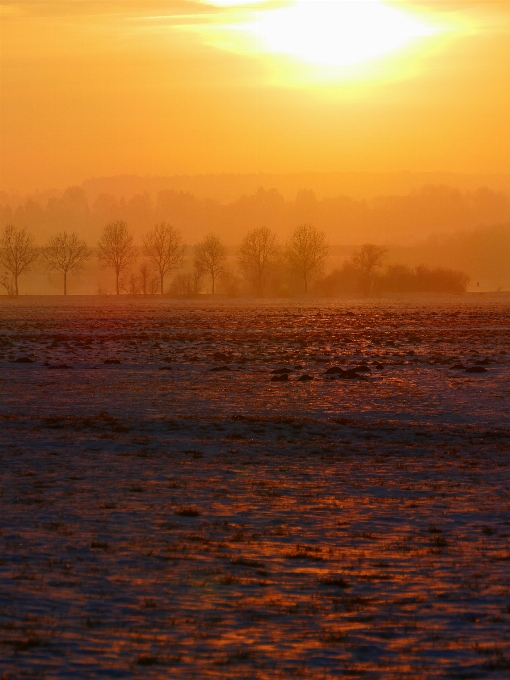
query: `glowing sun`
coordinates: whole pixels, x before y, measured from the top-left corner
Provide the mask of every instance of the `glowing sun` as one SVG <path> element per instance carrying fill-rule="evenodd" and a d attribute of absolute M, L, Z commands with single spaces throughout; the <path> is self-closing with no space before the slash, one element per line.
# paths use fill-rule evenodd
<path fill-rule="evenodd" d="M 229 23 L 222 22 L 206 29 L 204 37 L 206 41 L 221 48 L 265 57 L 269 56 L 285 58 L 312 67 L 323 69 L 323 74 L 343 71 L 359 64 L 363 64 L 413 46 L 421 40 L 432 37 L 443 31 L 443 27 L 426 20 L 423 15 L 404 8 L 401 3 L 384 0 L 250 0 L 212 0 L 206 3 L 224 8 L 228 13 Z"/>
<path fill-rule="evenodd" d="M 377 0 L 298 0 L 289 6 L 261 13 L 251 28 L 266 51 L 289 55 L 307 62 L 332 66 L 346 66 L 370 60 L 409 45 L 417 39 L 433 35 L 438 30 L 411 15 Z"/>

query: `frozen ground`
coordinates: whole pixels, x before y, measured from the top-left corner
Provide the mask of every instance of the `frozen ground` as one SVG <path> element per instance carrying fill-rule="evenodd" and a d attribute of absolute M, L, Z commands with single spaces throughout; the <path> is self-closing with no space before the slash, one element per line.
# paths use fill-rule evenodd
<path fill-rule="evenodd" d="M 416 302 L 242 303 L 30 298 L 3 300 L 0 309 L 0 679 L 15 678 L 371 678 L 510 678 L 510 299 L 454 298 Z M 289 381 L 275 383 L 273 370 L 291 370 Z M 336 366 L 345 373 L 325 373 Z"/>

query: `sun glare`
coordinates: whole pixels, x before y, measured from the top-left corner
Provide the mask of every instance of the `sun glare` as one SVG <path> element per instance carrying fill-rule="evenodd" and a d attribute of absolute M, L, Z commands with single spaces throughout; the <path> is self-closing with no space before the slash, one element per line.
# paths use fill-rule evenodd
<path fill-rule="evenodd" d="M 216 0 L 205 3 L 221 9 L 222 16 L 219 21 L 208 25 L 202 32 L 203 39 L 210 44 L 239 53 L 255 55 L 266 60 L 271 58 L 274 69 L 283 63 L 296 66 L 302 64 L 303 72 L 313 70 L 315 80 L 352 76 L 356 69 L 384 57 L 396 55 L 407 48 L 412 48 L 445 31 L 445 27 L 429 17 L 383 0 L 286 0 L 281 2 L 256 0 L 249 2 L 234 0 Z"/>
<path fill-rule="evenodd" d="M 376 0 L 299 0 L 290 6 L 261 13 L 251 29 L 267 51 L 289 55 L 310 63 L 342 67 L 367 61 L 409 45 L 417 39 L 433 35 L 438 30 L 402 11 Z"/>

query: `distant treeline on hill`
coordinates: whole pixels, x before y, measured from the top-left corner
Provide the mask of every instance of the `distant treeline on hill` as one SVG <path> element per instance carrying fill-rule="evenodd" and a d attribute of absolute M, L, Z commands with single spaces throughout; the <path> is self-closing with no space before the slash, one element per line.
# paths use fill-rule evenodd
<path fill-rule="evenodd" d="M 285 240 L 298 223 L 311 223 L 324 232 L 332 244 L 361 244 L 368 241 L 379 242 L 412 243 L 436 233 L 451 233 L 484 225 L 510 222 L 510 195 L 485 188 L 464 192 L 450 186 L 429 186 L 405 195 L 385 195 L 367 201 L 345 196 L 318 199 L 312 190 L 305 189 L 298 191 L 294 199 L 286 201 L 276 189 L 259 188 L 255 193 L 242 196 L 226 204 L 208 199 L 200 199 L 190 193 L 164 189 L 153 196 L 148 193 L 135 195 L 127 200 L 105 193 L 90 198 L 82 187 L 71 187 L 60 194 L 34 200 L 0 193 L 0 224 L 12 223 L 32 229 L 41 240 L 61 229 L 75 231 L 96 241 L 105 224 L 115 220 L 126 221 L 137 237 L 150 226 L 160 222 L 169 222 L 183 233 L 186 242 L 191 243 L 202 239 L 207 233 L 214 232 L 229 244 L 236 245 L 237 234 L 265 225 Z"/>

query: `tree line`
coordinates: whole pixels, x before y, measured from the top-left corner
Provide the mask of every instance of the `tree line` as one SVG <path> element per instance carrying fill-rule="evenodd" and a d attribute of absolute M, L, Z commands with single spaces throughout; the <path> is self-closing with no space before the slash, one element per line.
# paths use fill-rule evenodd
<path fill-rule="evenodd" d="M 393 194 L 385 192 L 365 200 L 350 196 L 347 187 L 339 194 L 325 183 L 320 190 L 324 197 L 317 196 L 312 189 L 286 190 L 286 197 L 274 187 L 252 189 L 250 184 L 237 184 L 235 178 L 210 177 L 204 185 L 204 178 L 187 178 L 181 189 L 160 189 L 165 183 L 151 183 L 149 178 L 130 183 L 129 178 L 86 182 L 84 187 L 70 187 L 60 193 L 48 192 L 33 196 L 9 195 L 0 191 L 0 226 L 11 223 L 28 228 L 38 224 L 38 232 L 46 237 L 64 229 L 82 234 L 93 234 L 96 241 L 105 224 L 115 220 L 124 220 L 137 235 L 156 223 L 169 222 L 185 234 L 190 242 L 197 242 L 212 232 L 227 240 L 241 223 L 247 231 L 263 225 L 281 234 L 289 234 L 296 225 L 303 223 L 313 224 L 330 238 L 336 238 L 338 225 L 342 225 L 342 240 L 353 243 L 377 240 L 379 234 L 393 242 L 403 242 L 419 233 L 423 239 L 433 234 L 470 230 L 482 225 L 507 224 L 510 220 L 510 195 L 486 188 L 468 191 L 441 185 L 425 186 L 408 194 Z M 211 187 L 226 187 L 233 181 L 232 190 L 216 192 L 223 199 L 213 198 L 215 191 Z M 365 185 L 361 194 L 370 193 L 370 179 L 358 179 Z M 284 182 L 282 178 L 275 177 L 266 181 Z"/>
<path fill-rule="evenodd" d="M 117 220 L 107 224 L 102 231 L 96 250 L 99 262 L 114 273 L 116 294 L 199 294 L 207 287 L 212 294 L 216 294 L 219 280 L 231 295 L 243 291 L 261 297 L 265 295 L 279 296 L 294 291 L 332 295 L 347 293 L 361 293 L 366 296 L 382 292 L 461 292 L 466 289 L 469 278 L 463 273 L 450 270 L 431 270 L 423 266 L 412 270 L 401 265 L 392 265 L 381 273 L 386 248 L 372 244 L 364 244 L 344 265 L 325 276 L 324 271 L 328 250 L 325 234 L 310 224 L 302 224 L 295 229 L 286 244 L 280 243 L 275 233 L 265 227 L 250 230 L 243 239 L 236 253 L 238 273 L 232 271 L 228 264 L 228 247 L 212 232 L 193 247 L 191 258 L 185 258 L 186 249 L 181 232 L 163 221 L 142 236 L 142 249 L 135 246 L 134 237 L 126 222 Z M 74 232 L 63 231 L 50 237 L 43 247 L 36 246 L 34 237 L 27 228 L 9 224 L 4 228 L 0 240 L 0 264 L 4 269 L 0 282 L 9 295 L 19 295 L 19 279 L 40 260 L 48 270 L 61 273 L 64 296 L 68 291 L 68 275 L 79 274 L 93 254 L 87 243 Z M 167 288 L 169 277 L 173 274 L 173 279 Z"/>

